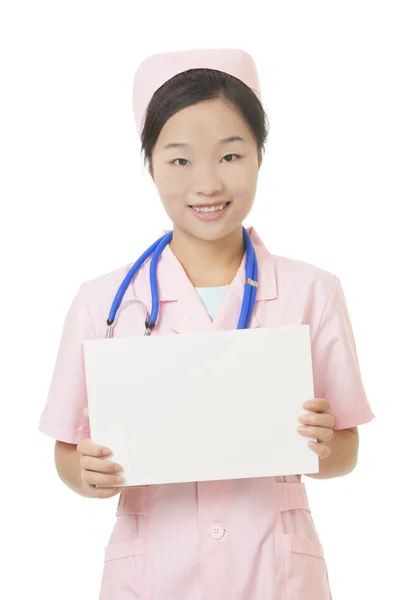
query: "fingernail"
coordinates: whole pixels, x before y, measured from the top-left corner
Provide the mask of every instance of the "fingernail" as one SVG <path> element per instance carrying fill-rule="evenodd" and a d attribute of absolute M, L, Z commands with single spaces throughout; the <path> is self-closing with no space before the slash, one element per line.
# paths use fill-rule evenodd
<path fill-rule="evenodd" d="M 116 482 L 119 483 L 125 482 L 124 481 L 123 477 L 119 476 L 116 477 Z"/>
<path fill-rule="evenodd" d="M 107 454 L 111 453 L 111 449 L 107 448 L 103 448 L 102 453 L 103 455 L 107 455 Z"/>

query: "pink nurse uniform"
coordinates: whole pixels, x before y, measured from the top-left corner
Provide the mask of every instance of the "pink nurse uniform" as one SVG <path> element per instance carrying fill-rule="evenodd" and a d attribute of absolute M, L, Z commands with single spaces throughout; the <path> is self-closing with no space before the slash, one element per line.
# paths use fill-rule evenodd
<path fill-rule="evenodd" d="M 125 487 L 119 497 L 115 524 L 104 551 L 104 566 L 99 600 L 331 600 L 331 595 L 324 553 L 313 519 L 301 475 L 249 479 Z M 249 228 L 259 264 L 259 285 L 250 328 L 310 324 L 315 396 L 329 399 L 336 430 L 354 427 L 371 421 L 374 417 L 363 386 L 350 319 L 338 276 L 308 263 L 271 254 L 253 228 Z M 116 291 L 132 264 L 81 284 L 66 317 L 54 373 L 39 427 L 41 431 L 55 439 L 75 444 L 90 436 L 82 343 L 85 339 L 105 337 L 108 313 Z M 225 297 L 215 320 L 211 320 L 199 296 L 168 245 L 159 261 L 158 274 L 160 301 L 159 321 L 152 335 L 175 334 L 235 329 L 241 305 L 245 276 L 244 259 Z M 151 310 L 148 261 L 129 286 L 117 315 L 114 337 L 143 336 L 145 320 Z"/>

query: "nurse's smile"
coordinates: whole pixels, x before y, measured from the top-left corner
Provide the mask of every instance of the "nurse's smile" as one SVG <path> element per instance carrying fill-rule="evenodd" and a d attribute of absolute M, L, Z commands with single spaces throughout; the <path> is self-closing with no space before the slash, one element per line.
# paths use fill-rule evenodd
<path fill-rule="evenodd" d="M 225 203 L 211 203 L 205 204 L 189 205 L 189 208 L 192 210 L 196 217 L 202 220 L 215 220 L 220 218 L 226 213 L 228 208 L 231 203 L 229 201 Z"/>

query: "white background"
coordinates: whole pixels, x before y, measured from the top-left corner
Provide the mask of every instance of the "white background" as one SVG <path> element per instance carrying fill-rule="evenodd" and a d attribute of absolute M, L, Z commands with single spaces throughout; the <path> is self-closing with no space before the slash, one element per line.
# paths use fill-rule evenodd
<path fill-rule="evenodd" d="M 50 2 L 3 2 L 0 15 L 1 95 L 1 190 L 2 428 L 1 533 L 3 554 L 0 596 L 9 599 L 30 597 L 97 600 L 104 548 L 113 525 L 117 498 L 97 500 L 78 497 L 57 478 L 53 455 L 54 441 L 37 430 L 51 377 L 64 318 L 80 283 L 132 262 L 170 223 L 164 213 L 149 175 L 143 169 L 131 105 L 132 77 L 141 60 L 151 53 L 200 47 L 241 47 L 255 58 L 271 128 L 254 208 L 246 225 L 254 224 L 272 253 L 310 262 L 338 275 L 346 295 L 366 390 L 377 419 L 360 428 L 360 451 L 357 469 L 344 478 L 320 481 L 305 478 L 314 518 L 325 549 L 334 600 L 372 599 L 391 596 L 398 587 L 398 515 L 399 331 L 399 183 L 400 97 L 398 83 L 400 46 L 397 2 L 321 1 L 153 3 L 89 1 Z"/>

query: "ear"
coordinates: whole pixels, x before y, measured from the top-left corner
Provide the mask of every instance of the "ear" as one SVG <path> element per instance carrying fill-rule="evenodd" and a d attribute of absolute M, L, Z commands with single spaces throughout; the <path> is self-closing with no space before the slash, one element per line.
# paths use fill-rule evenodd
<path fill-rule="evenodd" d="M 153 180 L 154 183 L 154 177 L 153 166 L 151 160 L 149 160 L 148 167 L 148 171 L 150 175 Z"/>
<path fill-rule="evenodd" d="M 262 150 L 260 149 L 258 153 L 258 157 L 259 167 L 260 168 L 263 161 L 263 159 Z"/>

